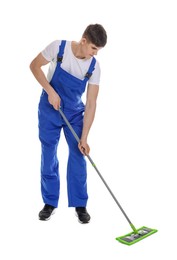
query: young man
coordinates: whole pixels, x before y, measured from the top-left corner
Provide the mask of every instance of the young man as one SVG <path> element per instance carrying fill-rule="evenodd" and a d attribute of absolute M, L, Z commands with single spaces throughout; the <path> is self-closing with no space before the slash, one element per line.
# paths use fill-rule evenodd
<path fill-rule="evenodd" d="M 86 162 L 84 155 L 89 154 L 90 149 L 87 140 L 90 129 L 94 119 L 96 108 L 96 102 L 99 90 L 100 72 L 100 67 L 94 56 L 97 55 L 98 51 L 106 45 L 107 39 L 107 35 L 105 30 L 101 24 L 91 24 L 85 30 L 79 42 L 71 41 L 57 40 L 48 45 L 30 64 L 30 68 L 34 76 L 43 88 L 39 104 L 38 116 L 39 120 L 39 138 L 41 142 L 41 190 L 43 201 L 45 205 L 39 213 L 39 220 L 48 220 L 54 212 L 58 205 L 60 185 L 60 179 L 58 169 L 59 164 L 57 156 L 57 149 L 61 130 L 62 128 L 69 148 L 69 153 L 67 169 L 67 180 L 68 202 L 68 207 L 75 207 L 76 214 L 80 223 L 87 223 L 91 220 L 86 208 L 88 198 L 87 189 L 87 181 Z M 58 111 L 60 107 L 80 139 L 79 145 Z M 42 69 L 43 66 L 50 62 L 47 78 Z M 81 98 L 87 87 L 86 100 L 86 104 L 84 105 Z"/>

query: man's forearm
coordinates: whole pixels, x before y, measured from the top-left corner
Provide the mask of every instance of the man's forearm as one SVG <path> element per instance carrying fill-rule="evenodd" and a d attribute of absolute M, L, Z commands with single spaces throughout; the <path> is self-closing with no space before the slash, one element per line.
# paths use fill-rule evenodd
<path fill-rule="evenodd" d="M 81 140 L 82 140 L 86 141 L 91 127 L 95 116 L 96 108 L 96 103 L 92 104 L 86 104 L 84 116 L 83 128 L 82 133 Z"/>
<path fill-rule="evenodd" d="M 37 68 L 37 67 L 31 65 L 30 68 L 34 76 L 39 83 L 44 89 L 47 93 L 48 94 L 53 90 L 52 86 L 49 83 L 44 73 L 41 68 Z"/>

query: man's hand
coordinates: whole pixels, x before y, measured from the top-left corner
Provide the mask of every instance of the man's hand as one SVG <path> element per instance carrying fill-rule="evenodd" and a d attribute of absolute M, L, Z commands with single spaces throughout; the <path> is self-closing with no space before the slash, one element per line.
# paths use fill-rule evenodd
<path fill-rule="evenodd" d="M 58 94 L 57 93 L 53 88 L 48 95 L 48 99 L 49 103 L 53 106 L 55 110 L 59 110 L 61 100 Z"/>
<path fill-rule="evenodd" d="M 87 142 L 81 140 L 78 145 L 78 147 L 80 151 L 83 155 L 88 155 L 90 151 L 90 148 L 88 144 L 87 143 Z"/>

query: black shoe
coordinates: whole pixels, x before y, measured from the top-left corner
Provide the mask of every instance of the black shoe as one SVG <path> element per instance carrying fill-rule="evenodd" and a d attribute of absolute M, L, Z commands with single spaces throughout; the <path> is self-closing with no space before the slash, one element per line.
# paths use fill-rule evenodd
<path fill-rule="evenodd" d="M 87 211 L 88 210 L 84 207 L 77 207 L 75 208 L 76 212 L 76 216 L 78 217 L 79 222 L 83 224 L 88 223 L 89 223 L 89 222 L 91 218 Z"/>
<path fill-rule="evenodd" d="M 43 208 L 39 213 L 39 220 L 49 220 L 52 214 L 54 214 L 55 210 L 55 207 L 51 206 L 52 205 L 45 204 L 45 206 Z"/>

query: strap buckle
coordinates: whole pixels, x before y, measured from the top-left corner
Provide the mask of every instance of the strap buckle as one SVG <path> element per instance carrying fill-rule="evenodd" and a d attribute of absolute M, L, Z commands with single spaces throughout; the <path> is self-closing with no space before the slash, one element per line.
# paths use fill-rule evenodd
<path fill-rule="evenodd" d="M 86 76 L 89 80 L 92 75 L 92 73 L 87 72 L 85 76 L 85 78 Z"/>
<path fill-rule="evenodd" d="M 63 57 L 58 56 L 57 58 L 57 62 L 62 62 L 63 58 Z"/>

